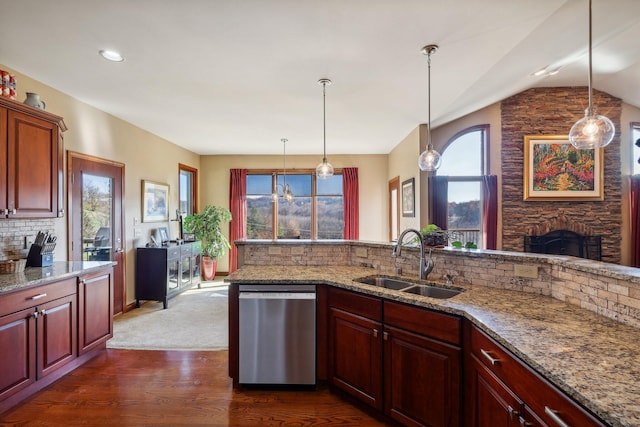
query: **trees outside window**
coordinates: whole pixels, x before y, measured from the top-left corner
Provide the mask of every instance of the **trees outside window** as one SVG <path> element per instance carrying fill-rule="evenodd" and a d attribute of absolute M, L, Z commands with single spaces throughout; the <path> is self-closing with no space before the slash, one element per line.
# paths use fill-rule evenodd
<path fill-rule="evenodd" d="M 342 239 L 344 231 L 344 210 L 342 180 L 342 175 L 338 173 L 328 180 L 318 180 L 312 172 L 307 173 L 296 171 L 295 173 L 287 172 L 286 176 L 280 171 L 262 171 L 255 173 L 247 172 L 247 239 Z M 292 201 L 285 200 L 282 193 L 285 184 L 289 186 L 294 196 Z"/>

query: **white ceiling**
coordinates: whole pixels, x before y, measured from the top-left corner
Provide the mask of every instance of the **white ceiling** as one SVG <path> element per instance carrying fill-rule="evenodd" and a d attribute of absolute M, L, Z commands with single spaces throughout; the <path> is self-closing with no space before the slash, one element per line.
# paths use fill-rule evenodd
<path fill-rule="evenodd" d="M 321 154 L 323 135 L 322 88 L 316 80 L 327 77 L 334 83 L 327 87 L 326 104 L 327 154 L 386 154 L 420 123 L 427 122 L 427 58 L 419 52 L 424 45 L 434 43 L 441 47 L 432 57 L 431 119 L 434 127 L 534 86 L 587 85 L 588 0 L 111 0 L 0 0 L 0 63 L 199 154 L 281 154 L 281 138 L 288 138 L 287 154 Z M 640 0 L 593 0 L 593 86 L 640 107 Z M 109 63 L 97 54 L 99 49 L 116 49 L 126 57 L 125 63 Z M 531 74 L 542 67 L 563 67 L 556 76 L 534 78 Z"/>

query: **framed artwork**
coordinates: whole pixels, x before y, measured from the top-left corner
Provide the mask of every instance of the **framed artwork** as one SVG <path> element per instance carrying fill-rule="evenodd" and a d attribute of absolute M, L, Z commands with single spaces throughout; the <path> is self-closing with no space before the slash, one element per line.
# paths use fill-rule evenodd
<path fill-rule="evenodd" d="M 569 141 L 568 136 L 524 136 L 524 200 L 587 201 L 604 200 L 603 183 L 603 149 L 576 149 Z"/>
<path fill-rule="evenodd" d="M 142 180 L 142 222 L 160 222 L 169 220 L 168 208 L 169 192 L 169 185 L 146 180 Z"/>
<path fill-rule="evenodd" d="M 415 217 L 415 196 L 414 177 L 402 182 L 401 190 L 402 198 L 402 217 Z"/>
<path fill-rule="evenodd" d="M 161 245 L 165 245 L 168 241 L 169 243 L 169 237 L 167 227 L 159 227 L 158 230 L 158 234 L 160 241 Z"/>

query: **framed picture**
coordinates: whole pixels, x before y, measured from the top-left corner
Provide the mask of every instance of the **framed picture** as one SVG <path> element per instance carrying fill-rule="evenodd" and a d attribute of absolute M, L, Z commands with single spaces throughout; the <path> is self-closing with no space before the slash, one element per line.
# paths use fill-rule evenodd
<path fill-rule="evenodd" d="M 169 241 L 169 237 L 167 228 L 165 227 L 159 227 L 158 230 L 158 235 L 160 240 L 160 244 L 163 245 L 164 245 Z"/>
<path fill-rule="evenodd" d="M 146 180 L 142 180 L 142 222 L 160 222 L 169 220 L 168 210 L 169 190 L 169 185 Z"/>
<path fill-rule="evenodd" d="M 415 196 L 414 177 L 402 182 L 401 192 L 402 196 L 402 217 L 415 217 Z"/>
<path fill-rule="evenodd" d="M 569 141 L 568 136 L 524 136 L 524 200 L 554 200 L 595 201 L 604 199 L 603 184 L 603 149 L 576 149 Z"/>

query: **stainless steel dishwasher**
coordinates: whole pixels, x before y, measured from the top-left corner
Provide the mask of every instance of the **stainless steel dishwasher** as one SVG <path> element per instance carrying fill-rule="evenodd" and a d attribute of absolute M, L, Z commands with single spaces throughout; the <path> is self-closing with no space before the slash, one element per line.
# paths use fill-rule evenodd
<path fill-rule="evenodd" d="M 239 289 L 239 383 L 250 385 L 316 385 L 316 292 L 315 285 L 248 285 L 240 284 Z"/>

